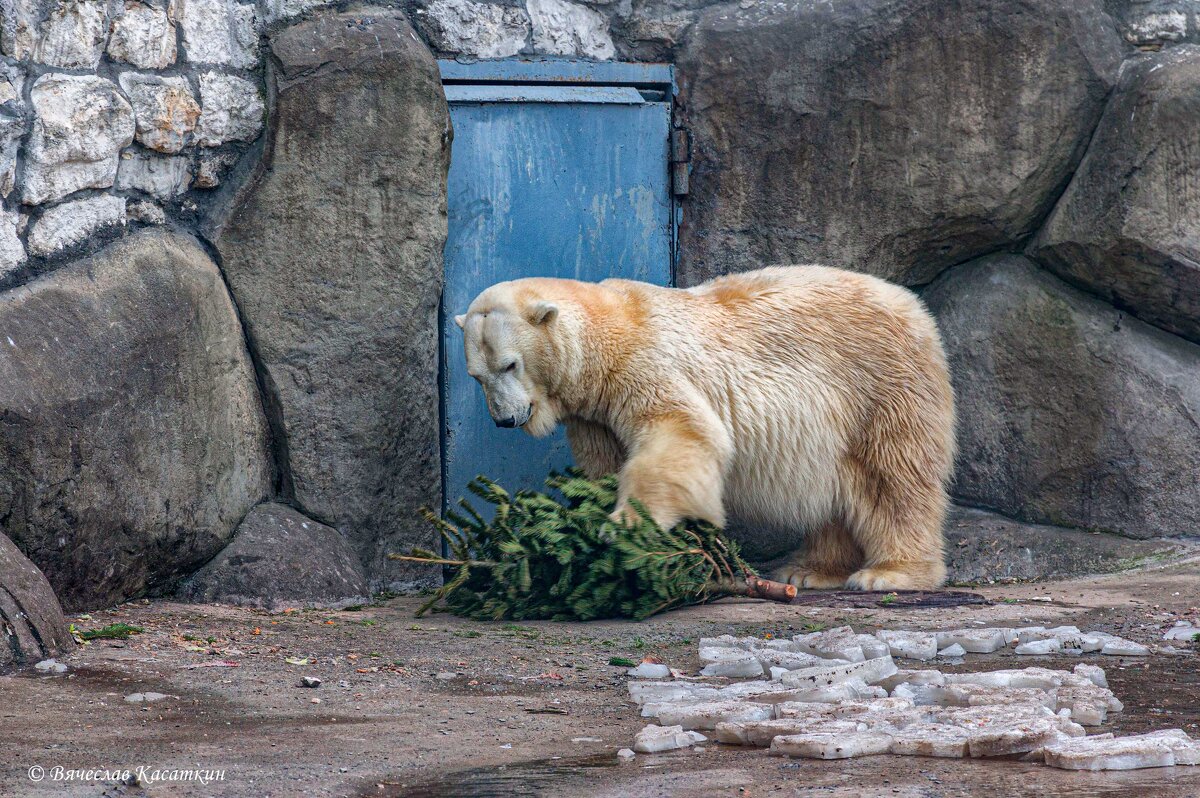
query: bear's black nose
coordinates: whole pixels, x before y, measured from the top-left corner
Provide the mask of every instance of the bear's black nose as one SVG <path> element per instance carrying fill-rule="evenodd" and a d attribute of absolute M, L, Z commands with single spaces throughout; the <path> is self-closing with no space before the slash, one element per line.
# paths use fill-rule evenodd
<path fill-rule="evenodd" d="M 515 417 L 511 416 L 504 419 L 495 419 L 494 422 L 497 427 L 506 428 L 512 428 L 516 426 L 516 421 Z"/>

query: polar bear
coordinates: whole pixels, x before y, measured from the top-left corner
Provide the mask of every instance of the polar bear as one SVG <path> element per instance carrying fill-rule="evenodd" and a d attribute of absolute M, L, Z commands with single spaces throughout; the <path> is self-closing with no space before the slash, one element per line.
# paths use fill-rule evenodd
<path fill-rule="evenodd" d="M 664 529 L 685 518 L 804 532 L 806 544 L 775 576 L 803 588 L 929 589 L 945 581 L 942 528 L 954 455 L 954 401 L 939 331 L 919 299 L 908 290 L 869 275 L 810 265 L 770 268 L 722 277 L 686 290 L 616 279 L 595 284 L 563 279 L 529 278 L 500 283 L 483 291 L 455 321 L 463 331 L 468 372 L 481 384 L 494 423 L 544 437 L 563 422 L 576 463 L 590 476 L 619 472 L 618 518 L 630 515 L 629 498 L 637 498 Z"/>

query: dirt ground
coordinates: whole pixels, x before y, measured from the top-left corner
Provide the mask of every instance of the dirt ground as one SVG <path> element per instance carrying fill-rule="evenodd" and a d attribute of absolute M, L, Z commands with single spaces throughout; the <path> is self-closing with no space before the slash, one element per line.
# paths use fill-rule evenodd
<path fill-rule="evenodd" d="M 675 612 L 644 622 L 483 624 L 440 614 L 414 620 L 418 598 L 404 597 L 349 611 L 299 611 L 280 614 L 158 601 L 129 604 L 73 620 L 81 630 L 123 621 L 146 630 L 126 641 L 97 641 L 64 658 L 71 671 L 58 677 L 32 672 L 0 678 L 0 796 L 600 796 L 794 796 L 938 798 L 957 796 L 1141 796 L 1195 798 L 1200 795 L 1200 766 L 1111 773 L 1072 773 L 1012 760 L 948 760 L 883 756 L 831 762 L 774 758 L 762 751 L 715 745 L 617 763 L 616 754 L 643 724 L 626 694 L 624 668 L 608 665 L 609 658 L 656 655 L 677 668 L 696 669 L 696 639 L 717 634 L 788 635 L 826 625 L 850 624 L 858 631 L 1072 623 L 1161 647 L 1163 630 L 1180 618 L 1200 620 L 1200 561 L 1193 557 L 1145 570 L 1072 581 L 979 588 L 992 604 L 931 609 L 766 604 L 734 599 Z M 1200 659 L 1195 645 L 1177 643 L 1188 651 L 1146 657 L 1018 657 L 1008 653 L 970 657 L 961 669 L 1072 665 L 1082 660 L 1102 665 L 1126 709 L 1098 731 L 1132 732 L 1177 727 L 1200 737 Z M 154 770 L 209 769 L 224 773 L 208 783 L 152 781 Z M 128 703 L 124 697 L 149 690 L 168 695 L 151 705 Z M 110 771 L 56 782 L 55 768 Z M 150 769 L 141 784 L 121 784 L 121 770 Z M 324 680 L 314 690 L 298 686 L 304 675 Z"/>

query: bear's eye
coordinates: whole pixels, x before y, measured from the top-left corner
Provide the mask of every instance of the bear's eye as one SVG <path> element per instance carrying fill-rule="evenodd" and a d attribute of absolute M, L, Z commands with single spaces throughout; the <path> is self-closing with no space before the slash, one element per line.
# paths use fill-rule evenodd
<path fill-rule="evenodd" d="M 509 373 L 515 371 L 517 364 L 515 360 L 504 367 L 503 372 Z"/>

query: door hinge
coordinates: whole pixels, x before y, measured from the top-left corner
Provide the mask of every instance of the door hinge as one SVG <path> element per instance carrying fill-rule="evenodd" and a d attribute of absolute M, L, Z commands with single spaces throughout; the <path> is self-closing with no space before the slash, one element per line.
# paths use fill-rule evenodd
<path fill-rule="evenodd" d="M 689 192 L 689 171 L 691 159 L 691 148 L 692 144 L 690 130 L 682 127 L 676 127 L 671 130 L 670 143 L 670 153 L 672 188 L 674 196 L 686 196 Z"/>

